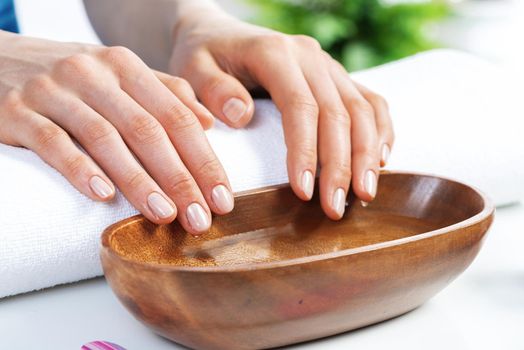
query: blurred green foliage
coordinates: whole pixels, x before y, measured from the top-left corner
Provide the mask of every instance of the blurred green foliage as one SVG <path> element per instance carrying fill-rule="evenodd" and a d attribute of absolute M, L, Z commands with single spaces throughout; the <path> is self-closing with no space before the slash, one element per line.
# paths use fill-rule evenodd
<path fill-rule="evenodd" d="M 432 41 L 427 34 L 427 25 L 445 18 L 450 12 L 449 4 L 443 0 L 428 0 L 424 2 L 400 2 L 389 4 L 379 0 L 244 0 L 254 6 L 256 15 L 251 21 L 290 34 L 305 34 L 316 38 L 324 49 L 351 71 L 365 68 L 401 58 L 421 51 L 437 47 L 438 43 Z"/>

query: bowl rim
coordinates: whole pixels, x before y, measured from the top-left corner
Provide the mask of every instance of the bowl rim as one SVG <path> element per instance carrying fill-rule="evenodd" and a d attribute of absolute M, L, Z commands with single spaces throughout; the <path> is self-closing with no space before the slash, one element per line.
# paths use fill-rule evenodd
<path fill-rule="evenodd" d="M 117 253 L 108 242 L 112 233 L 145 218 L 141 213 L 119 221 L 107 227 L 101 235 L 101 250 L 119 260 L 143 268 L 166 272 L 196 272 L 217 273 L 238 272 L 271 269 L 305 264 L 324 260 L 328 260 L 378 250 L 409 243 L 452 232 L 480 223 L 495 215 L 495 207 L 491 199 L 475 186 L 468 185 L 463 182 L 448 177 L 419 172 L 391 170 L 382 170 L 380 175 L 404 175 L 420 177 L 429 177 L 452 182 L 474 191 L 483 200 L 483 207 L 480 212 L 466 219 L 444 227 L 414 235 L 368 245 L 315 255 L 275 261 L 212 266 L 188 266 L 139 261 Z M 257 194 L 289 186 L 287 183 L 250 190 L 237 192 L 234 197 Z"/>

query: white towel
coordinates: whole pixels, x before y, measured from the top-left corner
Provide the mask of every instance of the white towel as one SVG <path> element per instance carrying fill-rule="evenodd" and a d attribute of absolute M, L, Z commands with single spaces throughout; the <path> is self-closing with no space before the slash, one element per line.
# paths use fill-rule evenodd
<path fill-rule="evenodd" d="M 408 169 L 445 175 L 470 183 L 484 190 L 500 205 L 516 201 L 524 197 L 524 148 L 521 140 L 524 130 L 524 112 L 508 78 L 497 67 L 469 55 L 445 50 L 440 50 L 422 54 L 391 64 L 354 74 L 354 78 L 384 95 L 389 101 L 396 128 L 397 140 L 389 168 Z M 114 203 L 106 204 L 94 202 L 80 194 L 59 174 L 40 160 L 33 152 L 0 144 L 0 297 L 93 277 L 103 274 L 98 256 L 100 234 L 105 227 L 137 212 L 119 193 Z M 219 122 L 207 133 L 212 145 L 226 169 L 235 191 L 287 182 L 285 162 L 285 149 L 279 113 L 270 101 L 256 101 L 256 115 L 252 123 L 244 130 L 232 130 Z"/>

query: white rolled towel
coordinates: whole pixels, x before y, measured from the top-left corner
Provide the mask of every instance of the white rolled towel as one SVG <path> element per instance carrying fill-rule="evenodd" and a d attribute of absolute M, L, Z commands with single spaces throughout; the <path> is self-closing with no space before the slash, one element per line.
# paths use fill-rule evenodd
<path fill-rule="evenodd" d="M 438 50 L 421 54 L 376 68 L 353 74 L 354 78 L 388 98 L 394 120 L 397 137 L 389 168 L 440 174 L 467 182 L 483 190 L 499 205 L 507 204 L 524 198 L 524 144 L 521 139 L 524 134 L 524 110 L 519 100 L 522 89 L 503 71 L 494 65 L 466 54 L 447 50 Z M 135 209 L 119 194 L 114 202 L 107 204 L 93 202 L 79 193 L 58 173 L 44 163 L 32 151 L 0 145 L 0 297 L 6 296 L 102 275 L 98 254 L 100 233 L 107 225 L 136 213 Z M 256 114 L 252 123 L 244 130 L 233 130 L 219 122 L 207 134 L 213 147 L 228 173 L 234 190 L 238 191 L 287 182 L 285 159 L 286 152 L 281 127 L 280 114 L 269 100 L 256 101 Z"/>

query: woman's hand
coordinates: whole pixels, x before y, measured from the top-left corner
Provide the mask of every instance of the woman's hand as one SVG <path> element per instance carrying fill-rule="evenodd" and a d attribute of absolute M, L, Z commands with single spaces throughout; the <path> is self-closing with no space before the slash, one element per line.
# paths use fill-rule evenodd
<path fill-rule="evenodd" d="M 177 218 L 186 230 L 196 234 L 207 230 L 211 222 L 211 211 L 222 215 L 233 209 L 233 199 L 227 177 L 207 140 L 202 126 L 209 127 L 213 120 L 208 110 L 198 103 L 190 86 L 184 80 L 150 70 L 134 53 L 122 47 L 103 47 L 51 42 L 0 32 L 0 142 L 33 150 L 44 160 L 59 171 L 81 192 L 94 200 L 109 201 L 115 194 L 114 183 L 135 207 L 154 223 L 168 223 Z M 81 145 L 85 152 L 79 149 L 73 139 Z"/>
<path fill-rule="evenodd" d="M 174 46 L 170 67 L 171 72 L 188 80 L 195 90 L 198 97 L 213 114 L 229 125 L 235 127 L 245 126 L 252 117 L 254 109 L 253 101 L 247 90 L 261 87 L 268 91 L 282 115 L 285 138 L 288 150 L 287 165 L 290 183 L 296 194 L 303 200 L 309 200 L 312 195 L 317 164 L 320 165 L 320 196 L 323 209 L 331 219 L 340 219 L 344 213 L 346 197 L 351 182 L 355 194 L 364 202 L 372 201 L 375 196 L 380 165 L 385 165 L 394 141 L 393 127 L 386 102 L 382 97 L 351 80 L 345 70 L 325 52 L 315 40 L 309 37 L 286 35 L 239 21 L 214 8 L 201 8 L 200 11 L 186 11 L 178 20 L 174 32 Z"/>

